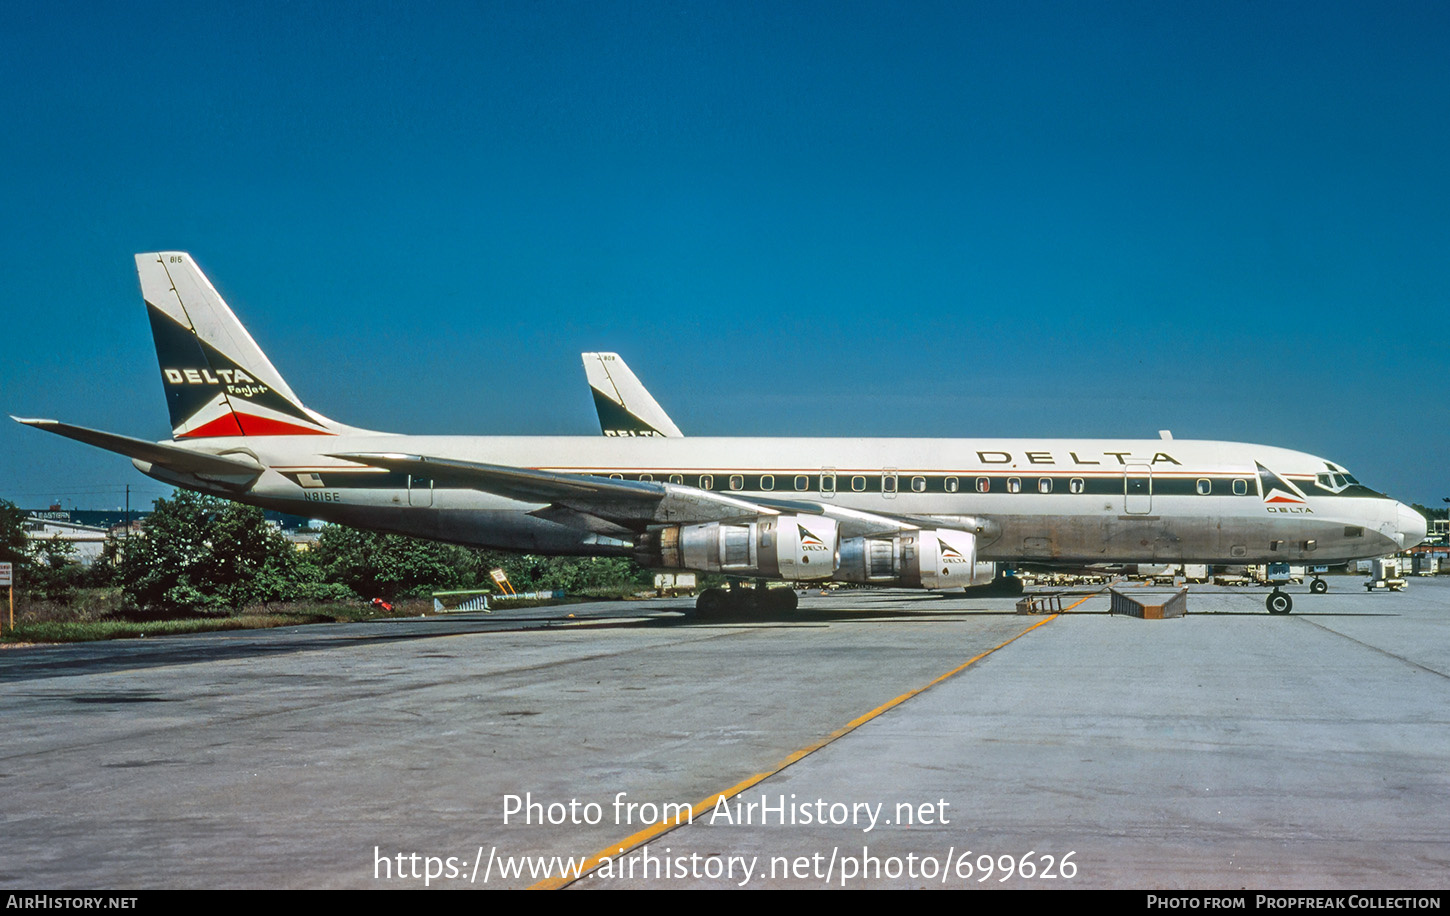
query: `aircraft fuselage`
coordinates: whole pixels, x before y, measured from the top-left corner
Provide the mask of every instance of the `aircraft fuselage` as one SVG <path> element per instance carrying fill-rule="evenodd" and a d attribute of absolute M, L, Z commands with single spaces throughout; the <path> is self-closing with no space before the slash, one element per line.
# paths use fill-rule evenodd
<path fill-rule="evenodd" d="M 1303 562 L 1331 564 L 1389 554 L 1423 537 L 1423 520 L 1400 503 L 1357 484 L 1319 484 L 1340 469 L 1319 457 L 1269 446 L 1192 440 L 768 439 L 762 438 L 610 439 L 598 437 L 464 437 L 350 435 L 251 437 L 240 450 L 236 439 L 191 439 L 175 443 L 207 453 L 252 456 L 268 469 L 245 490 L 137 462 L 139 468 L 162 480 L 277 510 L 336 522 L 486 547 L 581 555 L 630 554 L 631 540 L 627 532 L 583 529 L 531 514 L 545 506 L 325 456 L 358 452 L 408 452 L 591 477 L 670 482 L 753 500 L 805 500 L 866 512 L 929 518 L 949 527 L 966 518 L 988 518 L 993 525 L 977 539 L 980 560 L 1065 563 L 1170 561 L 1208 563 Z"/>

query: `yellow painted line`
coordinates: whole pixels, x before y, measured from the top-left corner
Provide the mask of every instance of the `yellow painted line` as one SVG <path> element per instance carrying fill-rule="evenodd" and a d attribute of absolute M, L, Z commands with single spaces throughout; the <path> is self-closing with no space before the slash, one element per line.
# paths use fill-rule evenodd
<path fill-rule="evenodd" d="M 678 821 L 662 821 L 641 830 L 595 854 L 586 860 L 575 877 L 549 878 L 532 885 L 530 890 L 551 890 L 566 887 L 593 872 L 604 859 L 622 856 L 656 837 L 689 823 L 713 809 L 721 798 L 728 799 L 742 793 L 813 753 L 825 747 L 893 708 L 958 674 L 973 664 L 1060 616 L 1056 613 L 1041 620 L 1014 636 L 966 661 L 922 686 L 903 694 L 852 720 L 820 740 L 792 753 L 768 771 L 756 774 L 693 805 L 683 825 Z"/>

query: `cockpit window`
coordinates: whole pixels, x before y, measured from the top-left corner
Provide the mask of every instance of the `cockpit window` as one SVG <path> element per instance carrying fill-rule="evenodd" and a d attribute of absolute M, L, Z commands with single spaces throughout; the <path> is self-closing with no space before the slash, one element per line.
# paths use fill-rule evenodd
<path fill-rule="evenodd" d="M 1341 467 L 1329 462 L 1325 462 L 1325 470 L 1316 472 L 1314 478 L 1315 491 L 1340 495 L 1362 497 L 1383 497 L 1383 495 L 1367 487 Z"/>

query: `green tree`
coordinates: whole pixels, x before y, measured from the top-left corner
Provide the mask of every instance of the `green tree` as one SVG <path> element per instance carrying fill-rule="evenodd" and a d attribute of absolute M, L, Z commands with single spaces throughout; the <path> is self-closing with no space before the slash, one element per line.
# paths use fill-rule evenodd
<path fill-rule="evenodd" d="M 74 597 L 76 587 L 81 584 L 86 570 L 76 559 L 76 547 L 70 542 L 57 537 L 32 540 L 29 545 L 29 561 L 26 571 L 25 592 L 59 604 L 68 604 Z"/>
<path fill-rule="evenodd" d="M 28 562 L 28 543 L 25 532 L 26 515 L 11 502 L 0 500 L 0 562 L 12 562 L 18 574 L 20 567 Z"/>
<path fill-rule="evenodd" d="M 575 594 L 591 590 L 610 591 L 628 587 L 642 587 L 652 582 L 652 574 L 642 570 L 631 559 L 620 557 L 543 557 L 531 555 L 515 556 L 485 553 L 484 558 L 492 560 L 488 568 L 503 568 L 516 589 L 525 591 L 559 589 Z"/>
<path fill-rule="evenodd" d="M 393 534 L 382 534 L 334 524 L 324 529 L 309 554 L 309 560 L 317 566 L 326 580 L 344 585 L 363 598 L 383 598 L 390 601 L 400 596 L 426 594 L 432 591 L 477 587 L 487 576 L 487 570 L 475 552 L 466 548 Z"/>
<path fill-rule="evenodd" d="M 31 539 L 26 537 L 27 516 L 12 503 L 0 499 L 0 561 L 13 563 L 15 587 L 29 594 L 60 603 L 67 603 L 72 599 L 76 588 L 108 585 L 111 572 L 108 560 L 99 560 L 89 568 L 77 563 L 75 546 L 70 542 L 59 538 Z"/>
<path fill-rule="evenodd" d="M 317 578 L 315 568 L 299 562 L 295 550 L 280 532 L 267 524 L 261 510 L 215 497 L 177 490 L 170 500 L 159 499 L 144 526 L 144 537 L 132 538 L 120 564 L 119 577 L 130 601 L 143 608 L 167 613 L 192 612 L 218 613 L 238 610 L 248 604 L 298 598 L 337 597 L 337 591 L 327 589 Z"/>
<path fill-rule="evenodd" d="M 109 588 L 119 584 L 117 565 L 123 549 L 123 539 L 113 535 L 107 537 L 100 556 L 88 566 L 84 566 L 77 585 L 82 588 Z"/>

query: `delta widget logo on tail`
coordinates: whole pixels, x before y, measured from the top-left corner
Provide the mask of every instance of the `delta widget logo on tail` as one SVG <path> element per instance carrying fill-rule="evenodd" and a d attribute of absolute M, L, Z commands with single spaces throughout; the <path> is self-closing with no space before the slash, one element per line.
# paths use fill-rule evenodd
<path fill-rule="evenodd" d="M 242 364 L 148 299 L 147 306 L 175 439 L 242 436 L 296 435 L 331 435 L 316 418 L 264 377 L 276 374 Z M 217 337 L 244 340 L 245 332 L 228 309 Z"/>

